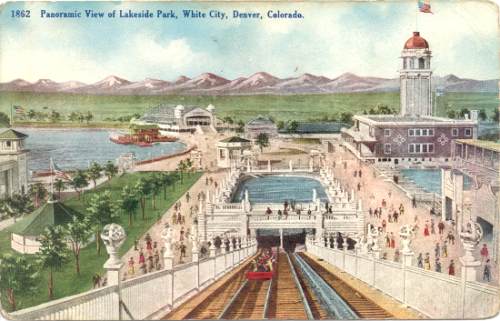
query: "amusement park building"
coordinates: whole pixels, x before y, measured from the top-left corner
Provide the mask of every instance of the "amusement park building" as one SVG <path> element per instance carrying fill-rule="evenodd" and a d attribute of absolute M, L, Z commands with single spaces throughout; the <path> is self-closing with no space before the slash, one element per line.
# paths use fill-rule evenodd
<path fill-rule="evenodd" d="M 451 155 L 451 144 L 454 139 L 477 139 L 478 113 L 475 109 L 463 119 L 452 119 L 433 116 L 433 110 L 431 77 L 432 73 L 430 64 L 431 54 L 428 43 L 418 32 L 414 32 L 413 36 L 406 41 L 401 56 L 402 62 L 400 68 L 400 115 L 357 115 L 353 117 L 354 127 L 342 129 L 342 141 L 344 146 L 360 159 L 372 162 L 393 162 L 394 164 L 420 162 L 448 161 Z"/>

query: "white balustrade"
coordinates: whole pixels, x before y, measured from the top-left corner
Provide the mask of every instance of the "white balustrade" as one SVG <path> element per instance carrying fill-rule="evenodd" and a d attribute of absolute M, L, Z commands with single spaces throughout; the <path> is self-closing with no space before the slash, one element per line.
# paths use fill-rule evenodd
<path fill-rule="evenodd" d="M 111 285 L 49 302 L 33 307 L 13 312 L 7 318 L 29 320 L 53 319 L 76 320 L 118 320 L 120 312 L 118 297 L 117 293 L 120 291 L 122 300 L 121 313 L 123 319 L 146 319 L 160 317 L 166 314 L 173 308 L 177 307 L 196 293 L 205 288 L 221 277 L 228 271 L 240 264 L 240 259 L 226 260 L 225 255 L 230 255 L 234 258 L 240 258 L 244 260 L 257 252 L 256 242 L 247 244 L 243 243 L 241 249 L 237 248 L 228 253 L 215 255 L 201 260 L 176 266 L 172 269 L 163 270 L 143 275 L 123 282 L 119 285 Z M 195 275 L 199 274 L 199 280 Z"/>

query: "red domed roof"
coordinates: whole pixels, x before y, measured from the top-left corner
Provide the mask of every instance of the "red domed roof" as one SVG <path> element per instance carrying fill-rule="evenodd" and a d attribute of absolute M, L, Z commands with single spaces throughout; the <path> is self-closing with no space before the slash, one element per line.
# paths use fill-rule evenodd
<path fill-rule="evenodd" d="M 413 36 L 407 40 L 404 46 L 404 49 L 426 49 L 430 48 L 428 43 L 425 39 L 421 37 L 419 32 L 415 31 L 414 33 L 413 31 Z"/>

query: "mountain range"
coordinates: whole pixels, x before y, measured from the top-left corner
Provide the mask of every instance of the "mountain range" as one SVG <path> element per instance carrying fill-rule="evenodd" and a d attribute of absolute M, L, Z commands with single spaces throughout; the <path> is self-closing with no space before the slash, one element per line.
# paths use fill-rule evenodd
<path fill-rule="evenodd" d="M 263 94 L 293 94 L 326 93 L 377 92 L 391 92 L 399 90 L 399 78 L 362 77 L 351 73 L 346 73 L 332 79 L 307 73 L 293 78 L 279 78 L 265 72 L 259 72 L 247 77 L 241 77 L 231 80 L 222 77 L 212 73 L 204 73 L 194 78 L 182 76 L 173 81 L 147 78 L 141 81 L 134 82 L 115 76 L 109 76 L 93 84 L 86 84 L 78 81 L 56 82 L 49 79 L 41 79 L 33 83 L 20 79 L 0 84 L 0 91 L 54 92 L 92 94 L 129 95 L 191 94 L 196 95 Z M 445 92 L 498 92 L 499 79 L 485 80 L 477 80 L 458 77 L 454 75 L 448 75 L 443 77 L 433 76 L 433 86 Z"/>

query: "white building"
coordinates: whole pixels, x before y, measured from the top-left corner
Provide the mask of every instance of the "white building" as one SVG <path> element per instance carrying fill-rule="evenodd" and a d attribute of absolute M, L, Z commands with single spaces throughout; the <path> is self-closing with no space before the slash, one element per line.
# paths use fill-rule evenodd
<path fill-rule="evenodd" d="M 420 32 L 416 31 L 411 38 L 406 41 L 401 56 L 402 62 L 400 72 L 400 112 L 402 116 L 433 116 L 432 100 L 431 79 L 432 73 L 430 64 L 431 58 L 431 53 L 428 42 L 420 36 Z"/>
<path fill-rule="evenodd" d="M 251 150 L 252 146 L 251 141 L 246 139 L 235 136 L 221 140 L 217 144 L 217 166 L 220 168 L 229 168 L 233 165 L 238 167 L 242 165 L 243 153 L 246 150 Z"/>
<path fill-rule="evenodd" d="M 210 104 L 205 108 L 194 106 L 187 106 L 179 105 L 175 106 L 171 105 L 160 105 L 149 110 L 138 120 L 134 121 L 134 123 L 143 124 L 156 124 L 160 129 L 160 134 L 165 135 L 177 136 L 180 133 L 184 132 L 193 133 L 198 129 L 209 128 L 215 131 L 216 120 L 215 113 L 215 107 Z"/>
<path fill-rule="evenodd" d="M 28 189 L 27 151 L 25 148 L 24 141 L 28 136 L 11 128 L 0 131 L 0 198 L 5 198 L 16 193 L 27 193 Z"/>

